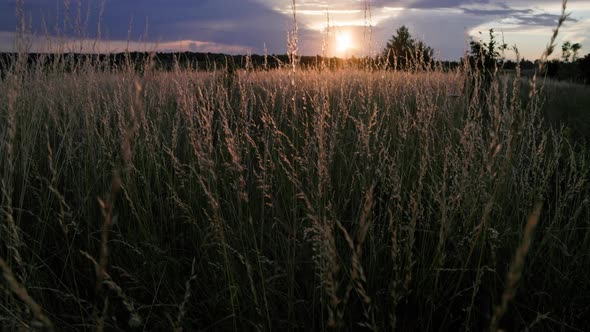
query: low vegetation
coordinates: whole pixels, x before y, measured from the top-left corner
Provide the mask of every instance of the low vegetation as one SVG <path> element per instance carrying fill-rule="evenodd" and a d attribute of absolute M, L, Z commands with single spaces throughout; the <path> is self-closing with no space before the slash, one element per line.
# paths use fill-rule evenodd
<path fill-rule="evenodd" d="M 0 320 L 2 330 L 294 330 L 359 329 L 438 330 L 584 330 L 590 323 L 590 236 L 589 90 L 587 86 L 522 77 L 519 66 L 510 74 L 473 64 L 470 58 L 452 69 L 433 63 L 420 63 L 401 70 L 387 66 L 330 70 L 328 65 L 295 70 L 287 65 L 276 69 L 224 67 L 207 71 L 178 65 L 163 71 L 148 61 L 115 66 L 96 56 L 55 57 L 29 64 L 27 54 L 15 55 L 0 77 Z"/>
<path fill-rule="evenodd" d="M 10 282 L 1 284 L 1 324 L 9 329 L 50 323 L 60 329 L 199 328 L 223 329 L 314 328 L 486 329 L 491 324 L 512 330 L 542 325 L 550 329 L 582 329 L 587 325 L 590 263 L 588 159 L 587 147 L 573 136 L 570 128 L 546 120 L 545 113 L 557 112 L 552 100 L 575 90 L 580 99 L 588 93 L 581 87 L 552 83 L 543 88 L 510 76 L 496 76 L 486 90 L 476 88 L 479 82 L 468 64 L 454 71 L 294 71 L 290 70 L 211 72 L 178 69 L 174 72 L 102 69 L 89 60 L 69 72 L 17 64 L 0 83 L 2 198 L 2 269 Z"/>

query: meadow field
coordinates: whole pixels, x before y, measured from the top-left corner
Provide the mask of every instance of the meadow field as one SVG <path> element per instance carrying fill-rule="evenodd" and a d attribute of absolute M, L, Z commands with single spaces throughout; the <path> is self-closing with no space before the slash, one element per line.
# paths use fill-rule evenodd
<path fill-rule="evenodd" d="M 74 64 L 66 57 L 34 66 L 17 59 L 0 80 L 0 273 L 0 330 L 177 330 L 499 330 L 581 331 L 590 327 L 590 162 L 587 143 L 590 124 L 590 86 L 519 77 L 519 73 L 493 76 L 489 82 L 467 65 L 449 71 L 438 67 L 409 71 L 345 69 L 271 70 L 200 71 L 178 67 L 171 71 L 131 67 L 105 68 L 91 56 Z"/>

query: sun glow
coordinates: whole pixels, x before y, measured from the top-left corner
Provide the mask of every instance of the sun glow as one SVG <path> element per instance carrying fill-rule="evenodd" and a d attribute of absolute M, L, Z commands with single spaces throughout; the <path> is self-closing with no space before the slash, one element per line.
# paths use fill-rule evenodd
<path fill-rule="evenodd" d="M 346 33 L 339 33 L 336 35 L 337 47 L 338 51 L 342 53 L 347 51 L 353 48 L 352 38 L 351 40 L 350 34 Z"/>

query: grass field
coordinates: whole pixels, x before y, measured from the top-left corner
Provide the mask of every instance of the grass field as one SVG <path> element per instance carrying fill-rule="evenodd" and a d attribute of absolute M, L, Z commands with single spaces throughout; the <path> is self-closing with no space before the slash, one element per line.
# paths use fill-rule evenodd
<path fill-rule="evenodd" d="M 589 157 L 586 143 L 590 104 L 588 87 L 537 80 L 536 85 L 517 76 L 497 76 L 486 86 L 469 68 L 410 72 L 346 70 L 200 72 L 180 69 L 172 72 L 106 69 L 88 60 L 66 72 L 60 64 L 27 67 L 18 62 L 0 82 L 0 178 L 1 182 L 0 269 L 5 277 L 0 284 L 0 324 L 3 330 L 30 328 L 65 330 L 266 330 L 381 329 L 416 330 L 585 330 L 590 322 L 590 216 Z"/>

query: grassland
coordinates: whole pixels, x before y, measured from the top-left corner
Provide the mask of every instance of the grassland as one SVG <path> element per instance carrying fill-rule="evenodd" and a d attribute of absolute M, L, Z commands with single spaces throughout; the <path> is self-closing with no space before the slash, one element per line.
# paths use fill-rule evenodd
<path fill-rule="evenodd" d="M 5 277 L 0 284 L 0 325 L 6 330 L 29 328 L 64 330 L 270 330 L 379 329 L 418 330 L 525 330 L 584 330 L 590 323 L 590 213 L 589 160 L 587 143 L 588 87 L 526 79 L 499 74 L 487 85 L 469 68 L 409 72 L 348 70 L 197 71 L 178 68 L 173 72 L 104 68 L 88 59 L 63 70 L 63 62 L 31 67 L 17 61 L 0 82 L 0 169 L 1 173 L 0 268 Z"/>

